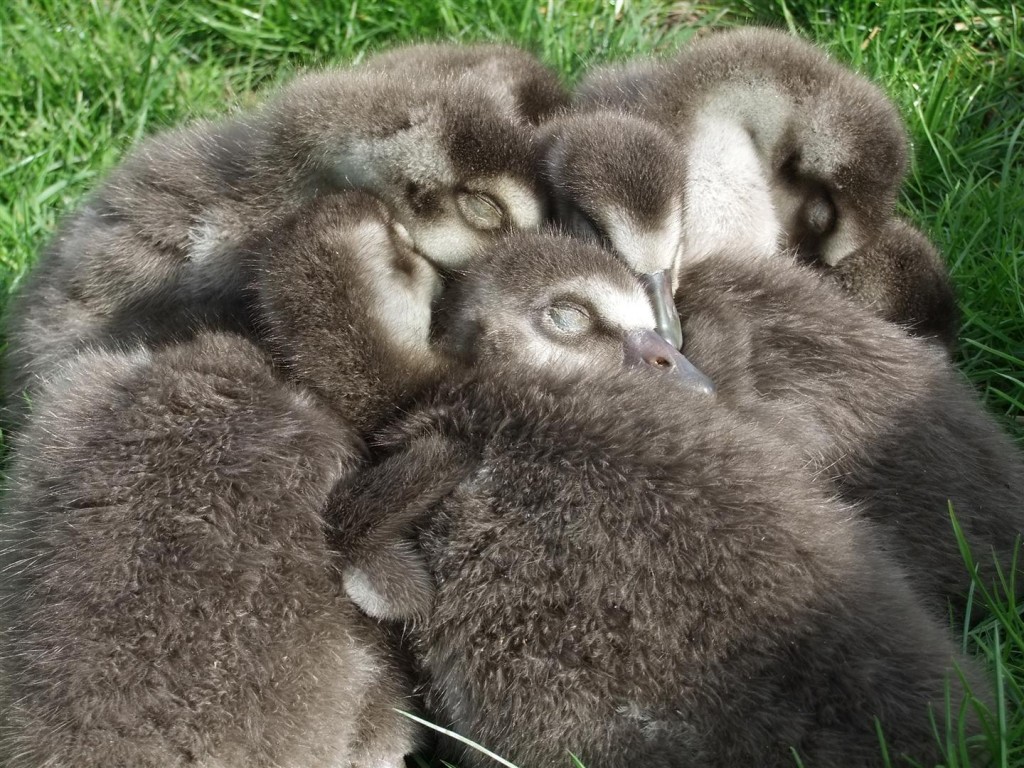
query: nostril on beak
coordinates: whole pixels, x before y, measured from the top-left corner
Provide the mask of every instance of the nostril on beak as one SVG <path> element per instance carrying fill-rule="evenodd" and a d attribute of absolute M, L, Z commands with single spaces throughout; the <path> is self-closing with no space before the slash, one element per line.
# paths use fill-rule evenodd
<path fill-rule="evenodd" d="M 624 340 L 624 361 L 627 365 L 640 367 L 647 366 L 653 367 L 660 373 L 667 373 L 688 388 L 711 396 L 715 391 L 713 383 L 670 343 L 653 330 L 635 330 L 627 333 Z"/>

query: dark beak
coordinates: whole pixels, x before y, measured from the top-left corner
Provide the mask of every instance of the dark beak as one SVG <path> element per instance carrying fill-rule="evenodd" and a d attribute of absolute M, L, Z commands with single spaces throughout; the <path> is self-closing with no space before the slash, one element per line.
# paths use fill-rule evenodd
<path fill-rule="evenodd" d="M 670 270 L 641 275 L 640 279 L 653 306 L 658 333 L 678 350 L 683 347 L 683 338 L 680 319 L 674 301 Z"/>
<path fill-rule="evenodd" d="M 714 394 L 715 388 L 711 380 L 691 363 L 685 356 L 653 330 L 635 330 L 627 333 L 625 337 L 625 363 L 629 366 L 650 366 L 679 380 L 686 388 L 709 395 Z"/>

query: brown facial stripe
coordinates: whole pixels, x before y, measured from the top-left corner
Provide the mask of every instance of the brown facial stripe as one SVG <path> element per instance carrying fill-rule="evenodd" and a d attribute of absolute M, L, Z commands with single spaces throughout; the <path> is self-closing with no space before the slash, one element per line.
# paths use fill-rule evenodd
<path fill-rule="evenodd" d="M 427 189 L 413 182 L 409 182 L 406 186 L 406 197 L 413 212 L 418 216 L 427 217 L 439 213 L 442 208 L 439 195 L 436 191 Z"/>

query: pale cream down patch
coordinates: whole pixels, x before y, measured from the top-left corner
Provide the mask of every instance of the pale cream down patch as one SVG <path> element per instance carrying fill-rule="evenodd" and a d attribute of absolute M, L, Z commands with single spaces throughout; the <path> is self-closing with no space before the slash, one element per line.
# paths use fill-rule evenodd
<path fill-rule="evenodd" d="M 361 569 L 354 567 L 350 567 L 343 572 L 343 586 L 346 593 L 360 609 L 370 617 L 378 619 L 392 619 L 392 612 L 391 607 L 385 598 L 376 589 L 366 573 Z"/>
<path fill-rule="evenodd" d="M 683 219 L 682 201 L 677 199 L 673 203 L 660 226 L 652 230 L 639 225 L 624 209 L 610 207 L 601 211 L 607 235 L 611 242 L 613 249 L 636 274 L 649 274 L 674 269 L 682 235 Z"/>
<path fill-rule="evenodd" d="M 203 218 L 190 228 L 188 233 L 189 239 L 186 257 L 191 263 L 201 265 L 218 259 L 236 247 L 233 239 L 225 229 L 210 215 Z"/>
<path fill-rule="evenodd" d="M 490 242 L 489 238 L 470 227 L 458 214 L 452 213 L 443 219 L 424 223 L 413 221 L 408 222 L 408 230 L 419 252 L 436 264 L 448 267 L 456 267 L 464 265 Z"/>
<path fill-rule="evenodd" d="M 440 280 L 435 270 L 425 259 L 414 254 L 409 254 L 414 264 L 412 276 L 396 270 L 394 265 L 395 249 L 391 229 L 382 223 L 367 222 L 358 226 L 353 233 L 357 246 L 357 253 L 363 267 L 362 274 L 369 283 L 372 299 L 369 304 L 379 323 L 386 329 L 388 338 L 408 353 L 430 355 L 429 334 L 432 304 L 440 291 Z"/>
<path fill-rule="evenodd" d="M 755 147 L 747 131 L 733 120 L 709 115 L 697 118 L 690 146 L 690 162 L 687 169 L 683 242 L 679 267 L 691 265 L 723 250 L 747 254 L 752 258 L 771 256 L 777 252 L 782 232 L 765 172 Z"/>
<path fill-rule="evenodd" d="M 491 195 L 502 205 L 514 228 L 525 230 L 538 229 L 543 222 L 543 213 L 540 201 L 533 190 L 518 180 L 507 176 L 499 176 L 494 178 L 475 182 L 471 188 Z"/>

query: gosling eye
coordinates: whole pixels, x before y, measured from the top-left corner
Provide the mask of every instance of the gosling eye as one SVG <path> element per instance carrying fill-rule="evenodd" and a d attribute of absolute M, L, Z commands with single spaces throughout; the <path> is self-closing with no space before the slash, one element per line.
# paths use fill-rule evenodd
<path fill-rule="evenodd" d="M 461 214 L 470 225 L 479 230 L 488 231 L 498 229 L 503 224 L 504 214 L 500 205 L 491 196 L 481 193 L 466 192 L 460 194 L 456 200 Z"/>
<path fill-rule="evenodd" d="M 548 307 L 546 314 L 548 319 L 557 331 L 564 334 L 578 335 L 587 331 L 592 325 L 591 316 L 586 309 L 576 304 L 566 303 L 557 303 Z"/>
<path fill-rule="evenodd" d="M 570 232 L 577 237 L 594 242 L 602 243 L 605 239 L 600 230 L 592 220 L 577 208 L 573 207 L 566 218 L 565 224 Z"/>

